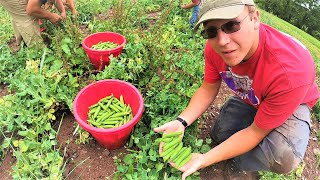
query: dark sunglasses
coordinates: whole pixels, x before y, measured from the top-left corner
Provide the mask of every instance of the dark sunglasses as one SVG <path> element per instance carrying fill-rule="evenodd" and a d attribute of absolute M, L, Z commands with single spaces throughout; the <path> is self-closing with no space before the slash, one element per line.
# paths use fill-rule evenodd
<path fill-rule="evenodd" d="M 242 19 L 243 20 L 237 21 L 230 21 L 222 25 L 218 28 L 213 26 L 211 26 L 206 29 L 202 31 L 201 30 L 201 34 L 204 39 L 209 39 L 217 37 L 218 31 L 220 28 L 224 33 L 229 34 L 239 31 L 241 28 L 240 23 L 244 21 L 249 15 L 250 13 L 249 14 Z"/>

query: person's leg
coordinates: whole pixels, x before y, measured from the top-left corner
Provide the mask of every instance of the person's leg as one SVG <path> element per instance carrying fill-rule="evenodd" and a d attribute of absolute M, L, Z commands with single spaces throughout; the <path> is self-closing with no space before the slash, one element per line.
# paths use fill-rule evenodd
<path fill-rule="evenodd" d="M 18 12 L 22 10 L 20 7 L 23 7 L 23 5 L 21 6 L 18 0 L 14 0 L 10 1 L 0 0 L 0 3 L 3 8 L 8 12 L 11 18 L 12 25 L 16 40 L 17 45 L 19 45 L 22 40 L 22 37 L 17 28 L 16 22 L 15 19 L 17 12 Z"/>
<path fill-rule="evenodd" d="M 21 45 L 20 44 L 22 40 L 22 37 L 20 33 L 16 24 L 16 22 L 12 21 L 12 24 L 15 36 L 17 45 Z"/>
<path fill-rule="evenodd" d="M 305 105 L 300 105 L 284 124 L 270 132 L 259 145 L 250 151 L 229 161 L 229 163 L 235 170 L 250 171 L 270 171 L 280 173 L 287 173 L 296 168 L 303 159 L 308 143 L 310 131 L 310 109 Z M 237 97 L 232 97 L 223 105 L 218 118 L 211 132 L 211 138 L 218 144 L 227 139 L 235 133 L 249 126 L 253 121 L 256 111 L 254 107 L 247 104 Z"/>
<path fill-rule="evenodd" d="M 221 143 L 237 132 L 251 125 L 253 121 L 257 111 L 257 109 L 250 105 L 246 103 L 237 96 L 233 96 L 224 104 L 220 111 L 220 113 L 211 131 L 210 135 L 216 145 Z M 234 164 L 232 159 L 221 162 L 224 166 L 224 179 L 228 180 L 231 179 L 246 179 L 250 180 L 257 179 L 257 173 L 247 173 L 241 170 L 234 168 Z"/>
<path fill-rule="evenodd" d="M 27 2 L 27 0 L 12 0 L 8 1 L 0 0 L 1 5 L 7 10 L 10 15 L 12 19 L 13 28 L 14 30 L 17 41 L 21 41 L 21 37 L 25 43 L 29 46 L 30 46 L 32 41 L 33 42 L 38 43 L 42 41 L 41 35 L 40 34 L 40 30 L 38 22 L 36 18 L 31 16 L 28 16 L 26 12 Z"/>
<path fill-rule="evenodd" d="M 193 28 L 197 20 L 197 19 L 199 12 L 199 6 L 200 5 L 196 6 L 193 8 L 193 12 L 191 17 L 189 21 L 190 25 L 190 28 Z"/>
<path fill-rule="evenodd" d="M 288 173 L 297 168 L 299 164 L 303 159 L 307 146 L 309 138 L 310 130 L 310 112 L 309 108 L 305 105 L 300 105 L 292 115 L 288 119 L 284 124 L 270 132 L 264 140 L 256 147 L 252 150 L 247 153 L 235 158 L 234 159 L 235 166 L 241 170 L 248 171 L 270 171 L 283 174 Z"/>
<path fill-rule="evenodd" d="M 39 20 L 33 19 L 29 20 L 31 21 L 26 22 L 22 22 L 18 23 L 17 27 L 23 39 L 23 40 L 26 44 L 29 47 L 33 46 L 33 45 L 41 43 L 42 45 L 43 40 L 40 33 L 40 27 L 38 21 Z"/>
<path fill-rule="evenodd" d="M 238 97 L 237 96 L 233 96 L 224 104 L 220 111 L 220 113 L 212 129 L 211 134 L 210 134 L 212 139 L 218 144 L 222 143 L 224 141 L 237 132 L 251 125 L 255 116 L 257 109 L 250 105 L 245 103 L 245 102 Z"/>

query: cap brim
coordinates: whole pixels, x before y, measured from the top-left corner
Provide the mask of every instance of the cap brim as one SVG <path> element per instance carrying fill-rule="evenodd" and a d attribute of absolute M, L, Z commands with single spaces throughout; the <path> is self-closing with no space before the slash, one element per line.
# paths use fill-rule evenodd
<path fill-rule="evenodd" d="M 245 6 L 246 5 L 238 5 L 234 6 L 229 6 L 217 9 L 213 9 L 208 11 L 200 17 L 200 18 L 194 27 L 193 31 L 197 31 L 197 30 L 201 23 L 202 23 L 209 20 L 218 19 L 232 19 L 238 17 L 242 12 Z"/>

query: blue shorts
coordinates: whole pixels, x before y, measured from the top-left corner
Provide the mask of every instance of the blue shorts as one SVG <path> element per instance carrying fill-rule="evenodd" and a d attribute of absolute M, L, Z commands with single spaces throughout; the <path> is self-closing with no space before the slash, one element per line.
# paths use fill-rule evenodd
<path fill-rule="evenodd" d="M 285 123 L 271 131 L 254 149 L 240 156 L 233 158 L 233 162 L 236 169 L 246 171 L 270 171 L 278 173 L 288 173 L 297 168 L 299 164 L 303 159 L 307 148 L 310 132 L 311 121 L 310 110 L 306 104 L 301 104 L 295 111 L 285 122 Z M 211 132 L 211 138 L 218 144 L 222 142 L 238 131 L 239 131 L 251 125 L 254 119 L 257 110 L 252 106 L 245 103 L 239 97 L 233 96 L 224 104 L 216 121 Z"/>

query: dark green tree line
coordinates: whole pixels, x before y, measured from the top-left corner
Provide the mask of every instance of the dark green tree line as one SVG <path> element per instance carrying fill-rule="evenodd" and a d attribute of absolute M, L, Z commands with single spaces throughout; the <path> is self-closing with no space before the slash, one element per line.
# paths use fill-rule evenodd
<path fill-rule="evenodd" d="M 259 7 L 265 10 L 294 25 L 320 40 L 320 21 L 318 20 L 320 16 L 320 4 L 319 0 L 257 0 L 256 2 Z"/>

